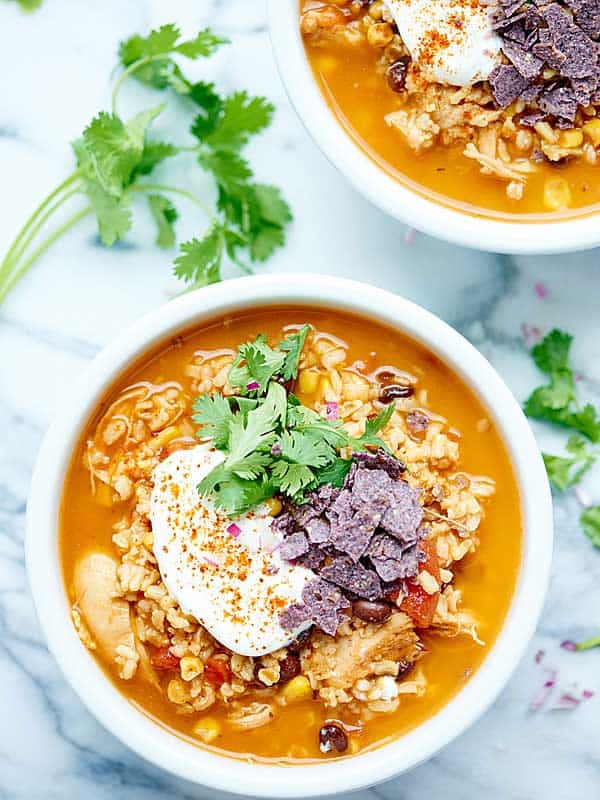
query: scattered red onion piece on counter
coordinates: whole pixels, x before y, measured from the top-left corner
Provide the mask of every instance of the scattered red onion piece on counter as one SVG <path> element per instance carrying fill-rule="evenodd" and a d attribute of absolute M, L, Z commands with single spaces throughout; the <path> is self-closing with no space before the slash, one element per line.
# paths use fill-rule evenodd
<path fill-rule="evenodd" d="M 403 237 L 403 243 L 407 246 L 412 246 L 415 240 L 417 233 L 416 229 L 411 228 L 406 231 Z"/>
<path fill-rule="evenodd" d="M 545 655 L 545 651 L 540 649 L 536 653 L 534 657 L 534 660 L 536 664 L 540 664 L 542 661 Z"/>
<path fill-rule="evenodd" d="M 541 282 L 536 282 L 534 285 L 534 290 L 538 298 L 542 300 L 546 299 L 548 295 L 548 290 L 545 284 Z"/>
<path fill-rule="evenodd" d="M 576 643 L 570 640 L 564 640 L 560 645 L 561 649 L 571 652 L 575 652 L 577 649 Z"/>
<path fill-rule="evenodd" d="M 535 712 L 541 709 L 546 702 L 556 684 L 557 673 L 556 670 L 547 670 L 548 677 L 529 705 L 530 711 Z"/>
<path fill-rule="evenodd" d="M 337 402 L 326 402 L 326 415 L 327 419 L 334 420 L 338 420 L 339 411 L 339 407 Z"/>
<path fill-rule="evenodd" d="M 231 523 L 226 529 L 228 533 L 232 536 L 236 538 L 240 535 L 241 531 L 241 530 L 237 524 L 233 523 Z"/>

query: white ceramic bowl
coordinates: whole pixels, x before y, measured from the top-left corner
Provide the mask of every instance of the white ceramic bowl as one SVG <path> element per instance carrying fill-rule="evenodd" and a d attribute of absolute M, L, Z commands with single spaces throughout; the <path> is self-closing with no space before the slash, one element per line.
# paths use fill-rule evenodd
<path fill-rule="evenodd" d="M 385 212 L 423 232 L 457 244 L 492 252 L 534 254 L 569 252 L 597 246 L 600 242 L 600 226 L 597 212 L 575 211 L 563 216 L 549 215 L 545 221 L 528 221 L 525 215 L 519 222 L 514 215 L 493 219 L 482 209 L 480 214 L 467 213 L 431 200 L 385 173 L 367 154 L 356 145 L 338 122 L 323 97 L 308 63 L 299 29 L 299 0 L 268 0 L 269 25 L 272 43 L 279 71 L 289 97 L 306 129 L 323 152 L 359 192 Z"/>
<path fill-rule="evenodd" d="M 425 310 L 389 292 L 359 283 L 326 276 L 296 275 L 240 278 L 187 294 L 150 313 L 116 338 L 91 364 L 68 394 L 42 445 L 32 481 L 28 506 L 26 546 L 29 579 L 38 614 L 50 649 L 74 689 L 98 720 L 138 754 L 181 777 L 218 789 L 264 797 L 292 797 L 322 795 L 353 790 L 388 779 L 424 761 L 466 729 L 492 703 L 512 673 L 534 631 L 543 604 L 550 568 L 552 544 L 552 516 L 550 495 L 543 463 L 528 423 L 508 388 L 481 354 L 453 329 Z M 524 530 L 523 555 L 514 599 L 501 634 L 477 673 L 445 708 L 407 735 L 378 749 L 343 761 L 327 761 L 311 766 L 285 767 L 237 762 L 196 747 L 163 729 L 136 710 L 109 682 L 90 653 L 82 646 L 71 623 L 69 603 L 62 579 L 57 542 L 58 515 L 64 478 L 77 440 L 105 391 L 140 354 L 184 329 L 241 309 L 286 304 L 302 304 L 356 312 L 387 324 L 430 348 L 472 387 L 487 408 L 508 449 L 520 490 Z"/>

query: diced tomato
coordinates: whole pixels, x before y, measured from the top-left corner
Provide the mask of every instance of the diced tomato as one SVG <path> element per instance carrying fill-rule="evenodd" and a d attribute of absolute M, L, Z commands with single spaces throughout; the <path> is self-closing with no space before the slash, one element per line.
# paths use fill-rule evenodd
<path fill-rule="evenodd" d="M 229 682 L 231 678 L 231 671 L 228 663 L 221 659 L 213 657 L 209 657 L 206 662 L 204 674 L 205 678 L 214 686 L 218 688 L 224 683 Z"/>
<path fill-rule="evenodd" d="M 407 581 L 407 593 L 399 607 L 411 617 L 418 628 L 427 628 L 431 624 L 437 605 L 439 597 L 439 591 L 431 595 L 426 592 L 419 583 Z M 435 542 L 428 540 L 424 540 L 422 547 L 426 557 L 424 561 L 419 563 L 419 571 L 427 570 L 439 583 L 440 577 L 440 571 Z"/>
<path fill-rule="evenodd" d="M 160 670 L 178 669 L 180 659 L 171 653 L 168 646 L 156 649 L 151 656 L 151 662 L 155 669 Z"/>

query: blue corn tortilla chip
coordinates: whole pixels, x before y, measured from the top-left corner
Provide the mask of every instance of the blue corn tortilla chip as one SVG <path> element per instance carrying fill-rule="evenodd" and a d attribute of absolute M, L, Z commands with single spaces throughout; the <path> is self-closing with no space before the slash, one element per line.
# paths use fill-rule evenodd
<path fill-rule="evenodd" d="M 390 582 L 415 576 L 418 570 L 418 557 L 419 549 L 417 544 L 404 549 L 397 539 L 385 533 L 379 533 L 374 536 L 368 551 L 368 556 L 380 578 L 386 582 Z"/>
<path fill-rule="evenodd" d="M 341 588 L 353 594 L 368 600 L 376 600 L 381 596 L 382 590 L 381 583 L 377 575 L 360 564 L 356 564 L 347 556 L 339 556 L 332 559 L 330 563 L 320 570 L 320 576 Z"/>
<path fill-rule="evenodd" d="M 295 532 L 286 538 L 279 547 L 279 553 L 282 558 L 289 561 L 292 561 L 307 553 L 310 548 L 310 543 L 305 533 L 301 532 Z"/>
<path fill-rule="evenodd" d="M 293 630 L 305 622 L 311 621 L 327 634 L 334 636 L 344 616 L 344 611 L 350 607 L 350 603 L 337 587 L 320 578 L 316 579 L 307 583 L 302 592 L 302 603 L 296 603 L 283 610 L 280 614 L 280 624 L 286 630 Z"/>

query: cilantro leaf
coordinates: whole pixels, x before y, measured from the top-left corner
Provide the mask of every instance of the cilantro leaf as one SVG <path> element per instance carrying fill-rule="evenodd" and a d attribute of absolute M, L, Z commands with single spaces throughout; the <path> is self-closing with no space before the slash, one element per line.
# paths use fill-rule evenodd
<path fill-rule="evenodd" d="M 301 405 L 293 395 L 288 397 L 287 423 L 290 429 L 316 433 L 321 438 L 335 448 L 341 448 L 349 445 L 353 441 L 339 420 L 327 420 L 312 409 Z"/>
<path fill-rule="evenodd" d="M 180 150 L 170 143 L 149 139 L 145 139 L 141 156 L 132 173 L 132 180 L 141 175 L 146 175 L 151 173 L 157 165 L 166 159 L 176 155 Z"/>
<path fill-rule="evenodd" d="M 281 449 L 280 458 L 287 461 L 298 464 L 303 464 L 309 467 L 323 467 L 334 460 L 335 454 L 331 446 L 314 432 L 292 430 L 284 432 L 278 441 Z"/>
<path fill-rule="evenodd" d="M 228 44 L 230 40 L 224 37 L 214 34 L 208 27 L 198 33 L 194 39 L 184 41 L 175 47 L 174 51 L 190 59 L 194 60 L 200 57 L 210 57 L 222 44 Z"/>
<path fill-rule="evenodd" d="M 285 235 L 282 229 L 271 225 L 264 224 L 258 229 L 251 232 L 250 239 L 250 253 L 253 261 L 265 261 L 279 248 L 285 243 Z"/>
<path fill-rule="evenodd" d="M 250 97 L 246 91 L 238 91 L 227 96 L 219 110 L 219 114 L 212 129 L 207 131 L 196 130 L 199 139 L 214 149 L 234 151 L 240 150 L 248 141 L 251 136 L 259 132 L 269 125 L 275 108 L 263 97 Z"/>
<path fill-rule="evenodd" d="M 547 374 L 551 374 L 568 368 L 570 349 L 573 340 L 572 336 L 558 329 L 553 329 L 544 339 L 533 347 L 531 353 L 534 360 L 539 369 Z"/>
<path fill-rule="evenodd" d="M 184 280 L 194 288 L 205 286 L 220 280 L 220 268 L 224 247 L 223 229 L 218 222 L 213 221 L 202 239 L 193 239 L 180 245 L 181 254 L 176 258 L 174 271 L 176 276 Z"/>
<path fill-rule="evenodd" d="M 276 462 L 273 467 L 272 472 L 273 478 L 279 490 L 295 500 L 299 500 L 306 489 L 313 486 L 315 481 L 315 476 L 312 470 L 308 467 L 302 464 L 292 463 L 281 460 Z"/>
<path fill-rule="evenodd" d="M 281 371 L 285 361 L 285 355 L 269 346 L 265 335 L 261 334 L 256 337 L 254 342 L 245 343 L 238 348 L 238 352 L 229 374 L 229 381 L 232 386 L 240 387 L 243 392 L 249 391 L 261 394 L 265 391 L 269 382 L 277 374 Z M 259 384 L 254 389 L 247 389 L 253 383 Z"/>
<path fill-rule="evenodd" d="M 235 414 L 229 426 L 228 455 L 224 464 L 226 468 L 231 469 L 255 450 L 268 446 L 273 443 L 275 428 L 285 415 L 286 404 L 285 389 L 277 383 L 272 382 L 262 403 L 255 409 L 248 412 L 245 418 Z"/>
<path fill-rule="evenodd" d="M 234 415 L 227 399 L 221 394 L 205 394 L 196 398 L 193 405 L 193 421 L 203 428 L 197 435 L 201 438 L 211 438 L 215 447 L 220 450 L 226 449 L 229 438 L 229 427 Z"/>
<path fill-rule="evenodd" d="M 600 506 L 596 505 L 586 509 L 581 513 L 580 521 L 585 534 L 586 534 L 594 546 L 600 548 Z"/>
<path fill-rule="evenodd" d="M 189 96 L 196 104 L 200 109 L 192 124 L 191 133 L 197 138 L 202 139 L 215 130 L 220 116 L 223 109 L 223 101 L 220 96 L 216 93 L 214 83 L 198 82 L 189 86 Z"/>
<path fill-rule="evenodd" d="M 150 210 L 157 227 L 157 231 L 156 244 L 162 248 L 170 248 L 174 246 L 175 242 L 175 237 L 174 224 L 178 217 L 177 211 L 168 198 L 157 194 L 152 194 L 147 197 Z"/>
<path fill-rule="evenodd" d="M 129 205 L 130 201 L 128 197 L 116 198 L 104 191 L 100 185 L 92 181 L 86 184 L 85 192 L 89 200 L 97 219 L 98 229 L 102 243 L 106 246 L 111 246 L 117 241 L 122 239 L 131 227 L 132 221 Z"/>
<path fill-rule="evenodd" d="M 273 496 L 276 490 L 276 486 L 265 479 L 259 480 L 244 480 L 231 473 L 222 470 L 218 467 L 202 480 L 198 487 L 199 494 L 206 496 L 213 493 L 216 505 L 225 511 L 229 516 L 234 517 L 254 507 L 265 500 Z"/>
<path fill-rule="evenodd" d="M 572 457 L 564 457 L 553 455 L 543 454 L 543 458 L 550 481 L 558 490 L 564 490 L 576 484 L 595 462 L 597 454 L 591 450 L 583 437 L 574 435 L 569 438 L 566 448 Z"/>
<path fill-rule="evenodd" d="M 355 450 L 362 450 L 368 447 L 372 447 L 381 448 L 390 454 L 390 450 L 383 440 L 376 435 L 389 423 L 395 409 L 395 403 L 390 403 L 387 407 L 378 414 L 375 418 L 366 420 L 365 425 L 365 432 L 351 443 Z"/>
<path fill-rule="evenodd" d="M 255 183 L 253 189 L 260 213 L 261 218 L 266 222 L 282 228 L 292 219 L 292 215 L 289 206 L 282 196 L 280 190 L 276 187 L 267 184 Z"/>
<path fill-rule="evenodd" d="M 317 485 L 330 484 L 337 488 L 342 487 L 353 462 L 351 459 L 338 458 L 330 464 L 321 469 L 315 471 L 316 481 Z"/>
<path fill-rule="evenodd" d="M 40 8 L 42 4 L 43 0 L 16 0 L 21 10 L 25 12 L 31 12 L 36 10 Z"/>
<path fill-rule="evenodd" d="M 279 344 L 279 350 L 284 351 L 286 354 L 281 373 L 284 380 L 287 381 L 297 377 L 300 358 L 307 336 L 310 331 L 310 325 L 304 324 L 297 333 L 288 334 Z"/>

